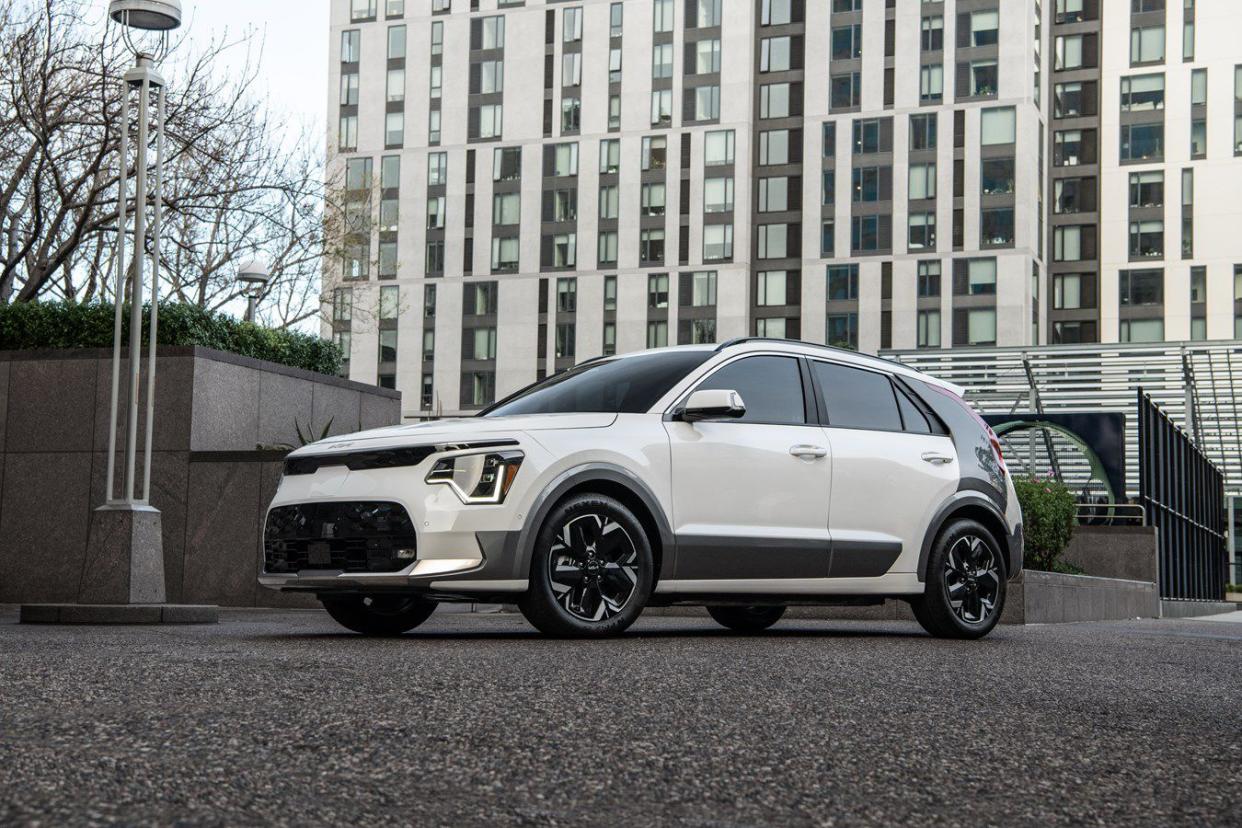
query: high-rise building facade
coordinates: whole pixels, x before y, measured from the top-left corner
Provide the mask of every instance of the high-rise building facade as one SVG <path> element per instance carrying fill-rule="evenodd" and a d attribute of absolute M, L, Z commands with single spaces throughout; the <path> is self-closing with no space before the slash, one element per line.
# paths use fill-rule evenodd
<path fill-rule="evenodd" d="M 599 354 L 749 335 L 799 338 L 865 350 L 1233 336 L 1242 262 L 1242 220 L 1229 191 L 1242 192 L 1242 51 L 1230 40 L 1231 3 L 1216 0 L 1076 0 L 332 0 L 329 171 L 341 182 L 342 242 L 325 264 L 326 331 L 348 348 L 350 377 L 401 388 L 406 418 L 466 413 L 537 379 Z"/>

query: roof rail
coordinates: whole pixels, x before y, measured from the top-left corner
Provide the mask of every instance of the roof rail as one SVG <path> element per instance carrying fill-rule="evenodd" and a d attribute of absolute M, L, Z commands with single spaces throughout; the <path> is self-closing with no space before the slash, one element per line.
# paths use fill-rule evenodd
<path fill-rule="evenodd" d="M 854 357 L 898 366 L 916 373 L 923 374 L 921 370 L 897 361 L 852 350 L 824 344 L 785 338 L 754 336 L 746 336 L 742 337 L 736 337 L 719 344 L 715 350 L 719 352 L 731 347 L 752 342 L 766 342 L 786 344 L 818 349 L 834 353 L 848 354 Z"/>

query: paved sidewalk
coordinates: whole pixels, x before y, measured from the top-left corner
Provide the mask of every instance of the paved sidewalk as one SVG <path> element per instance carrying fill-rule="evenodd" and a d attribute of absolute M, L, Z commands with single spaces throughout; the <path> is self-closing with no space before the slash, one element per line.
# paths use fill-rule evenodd
<path fill-rule="evenodd" d="M 1202 616 L 1195 620 L 1213 622 L 1242 623 L 1242 611 L 1235 611 L 1216 615 Z"/>
<path fill-rule="evenodd" d="M 755 638 L 727 635 L 705 617 L 645 618 L 624 638 L 591 643 L 540 638 L 517 615 L 435 615 L 423 628 L 399 639 L 371 640 L 346 633 L 316 611 L 226 611 L 217 626 L 172 628 L 41 627 L 15 624 L 16 613 L 0 607 L 0 825 L 155 824 L 643 825 L 1070 824 L 1220 825 L 1239 822 L 1242 625 L 1183 620 L 1001 628 L 983 642 L 937 642 L 909 623 L 790 620 Z"/>

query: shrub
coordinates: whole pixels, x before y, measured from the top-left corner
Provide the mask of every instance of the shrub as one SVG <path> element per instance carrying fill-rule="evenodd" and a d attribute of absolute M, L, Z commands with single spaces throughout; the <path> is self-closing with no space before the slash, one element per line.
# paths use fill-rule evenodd
<path fill-rule="evenodd" d="M 1076 520 L 1076 501 L 1074 495 L 1061 483 L 1051 478 L 1015 478 L 1014 483 L 1023 515 L 1025 550 L 1025 566 L 1032 569 L 1048 571 L 1066 571 L 1072 569 L 1059 560 L 1071 537 Z"/>
<path fill-rule="evenodd" d="M 159 307 L 158 344 L 170 346 L 202 346 L 326 374 L 336 374 L 340 372 L 342 353 L 335 343 L 304 333 L 270 329 L 189 304 L 161 303 Z M 82 304 L 59 302 L 0 304 L 0 350 L 88 348 L 110 348 L 113 343 L 114 306 L 110 304 Z M 129 311 L 127 306 L 123 311 L 123 342 L 128 343 Z M 145 345 L 149 326 L 149 307 L 143 307 L 143 341 Z"/>

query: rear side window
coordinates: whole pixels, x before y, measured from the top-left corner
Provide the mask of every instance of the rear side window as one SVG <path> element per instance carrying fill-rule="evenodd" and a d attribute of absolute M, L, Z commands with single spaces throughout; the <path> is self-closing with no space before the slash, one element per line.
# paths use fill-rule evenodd
<path fill-rule="evenodd" d="M 778 356 L 756 356 L 741 359 L 725 366 L 704 380 L 695 390 L 733 390 L 739 394 L 746 408 L 745 415 L 734 422 L 805 425 L 806 418 L 801 375 L 797 358 Z"/>
<path fill-rule="evenodd" d="M 902 421 L 891 381 L 883 374 L 841 365 L 813 360 L 811 364 L 821 395 L 829 426 L 878 430 L 902 431 Z"/>
<path fill-rule="evenodd" d="M 931 434 L 934 430 L 926 415 L 916 406 L 903 389 L 897 386 L 897 399 L 903 422 L 905 431 L 914 433 Z"/>

